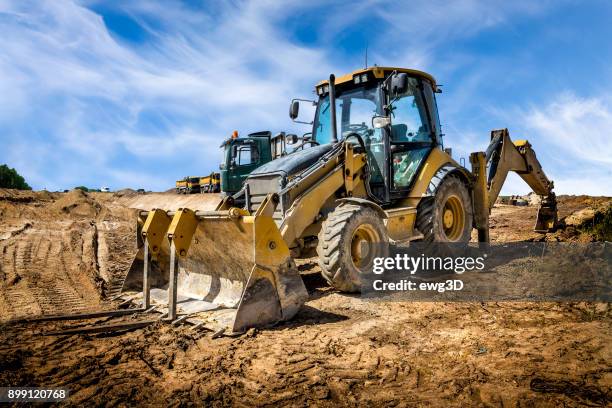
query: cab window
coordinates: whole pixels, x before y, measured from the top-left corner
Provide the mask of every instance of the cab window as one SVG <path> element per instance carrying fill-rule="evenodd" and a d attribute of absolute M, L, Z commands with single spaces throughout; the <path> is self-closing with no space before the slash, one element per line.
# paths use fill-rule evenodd
<path fill-rule="evenodd" d="M 237 166 L 242 166 L 254 164 L 259 161 L 259 154 L 257 146 L 248 144 L 243 144 L 236 146 L 235 155 L 234 155 L 236 162 Z"/>
<path fill-rule="evenodd" d="M 421 84 L 421 79 L 409 77 L 406 92 L 390 101 L 391 131 L 391 144 L 394 145 L 392 157 L 392 190 L 399 191 L 409 188 L 419 169 L 434 143 L 427 111 L 428 104 L 424 99 Z M 425 90 L 430 89 L 426 85 Z"/>
<path fill-rule="evenodd" d="M 404 189 L 410 186 L 411 183 L 419 168 L 422 161 L 430 150 L 430 148 L 417 148 L 419 149 L 410 150 L 394 154 L 393 157 L 393 189 L 398 190 Z"/>
<path fill-rule="evenodd" d="M 409 78 L 407 91 L 392 102 L 390 107 L 392 124 L 391 129 L 392 142 L 431 142 L 431 130 L 428 124 L 426 108 L 419 86 L 419 80 L 415 78 Z"/>

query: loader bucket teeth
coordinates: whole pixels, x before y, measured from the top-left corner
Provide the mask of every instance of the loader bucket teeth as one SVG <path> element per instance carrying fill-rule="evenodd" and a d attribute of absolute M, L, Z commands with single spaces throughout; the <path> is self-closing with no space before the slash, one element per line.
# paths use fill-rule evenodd
<path fill-rule="evenodd" d="M 122 286 L 122 292 L 131 291 L 142 290 L 143 286 L 143 274 L 145 250 L 145 241 L 149 243 L 148 252 L 150 256 L 149 268 L 150 268 L 149 278 L 152 286 L 157 287 L 165 285 L 168 279 L 167 272 L 167 265 L 169 261 L 170 248 L 166 238 L 166 234 L 170 218 L 164 210 L 154 209 L 153 210 L 139 214 L 137 226 L 137 244 L 138 250 L 132 262 Z"/>
<path fill-rule="evenodd" d="M 214 330 L 224 329 L 228 332 L 242 332 L 251 327 L 267 326 L 293 317 L 306 300 L 308 295 L 288 248 L 271 216 L 267 215 L 250 215 L 245 210 L 232 208 L 223 211 L 195 212 L 182 208 L 174 213 L 149 213 L 142 229 L 143 245 L 128 274 L 130 285 L 124 285 L 124 290 L 132 289 L 139 284 L 138 290 L 143 290 L 142 277 L 144 270 L 144 245 L 148 244 L 150 259 L 148 266 L 152 303 L 168 307 L 169 317 L 175 318 L 172 305 L 175 300 L 177 315 L 189 314 Z M 154 241 L 150 231 L 166 229 L 164 242 L 158 245 L 157 251 L 153 252 Z M 172 286 L 173 281 L 177 283 L 175 295 Z"/>

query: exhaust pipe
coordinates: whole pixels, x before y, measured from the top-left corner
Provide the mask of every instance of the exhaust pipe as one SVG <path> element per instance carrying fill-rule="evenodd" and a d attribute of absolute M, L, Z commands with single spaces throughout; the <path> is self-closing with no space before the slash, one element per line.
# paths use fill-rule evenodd
<path fill-rule="evenodd" d="M 331 74 L 329 80 L 329 89 L 330 107 L 332 135 L 332 142 L 337 144 L 338 140 L 337 130 L 336 113 L 336 106 L 335 101 L 336 103 L 335 92 L 335 78 L 334 74 Z"/>

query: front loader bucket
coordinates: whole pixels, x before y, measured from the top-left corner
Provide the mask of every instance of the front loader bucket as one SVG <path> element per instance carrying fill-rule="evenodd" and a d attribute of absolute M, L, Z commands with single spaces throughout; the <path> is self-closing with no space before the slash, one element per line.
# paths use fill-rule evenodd
<path fill-rule="evenodd" d="M 169 318 L 174 319 L 180 314 L 187 314 L 214 330 L 223 329 L 233 332 L 242 332 L 251 327 L 261 327 L 292 318 L 307 298 L 307 292 L 289 252 L 288 248 L 271 216 L 267 215 L 249 215 L 246 211 L 234 208 L 227 211 L 197 212 L 182 208 L 174 213 L 149 213 L 143 227 L 143 248 L 141 252 L 142 261 L 136 260 L 131 269 L 123 289 L 127 290 L 135 284 L 143 288 L 143 279 L 137 279 L 136 275 L 142 276 L 146 265 L 148 269 L 152 303 L 167 305 Z M 167 229 L 163 243 L 154 250 L 155 239 L 150 235 L 154 225 Z M 146 252 L 151 253 L 151 262 L 145 263 Z"/>

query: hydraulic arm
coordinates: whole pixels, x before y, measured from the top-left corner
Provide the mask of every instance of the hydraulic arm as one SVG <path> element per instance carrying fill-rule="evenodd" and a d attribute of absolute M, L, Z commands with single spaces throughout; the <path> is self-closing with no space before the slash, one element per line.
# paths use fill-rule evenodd
<path fill-rule="evenodd" d="M 555 194 L 553 190 L 554 184 L 545 174 L 530 143 L 526 140 L 512 142 L 507 129 L 501 129 L 491 131 L 491 141 L 486 151 L 485 159 L 489 169 L 487 178 L 488 194 L 488 207 L 492 208 L 510 171 L 516 172 L 531 188 L 541 198 L 541 202 L 535 226 L 535 231 L 542 232 L 552 230 L 556 227 L 557 219 L 557 206 Z"/>

